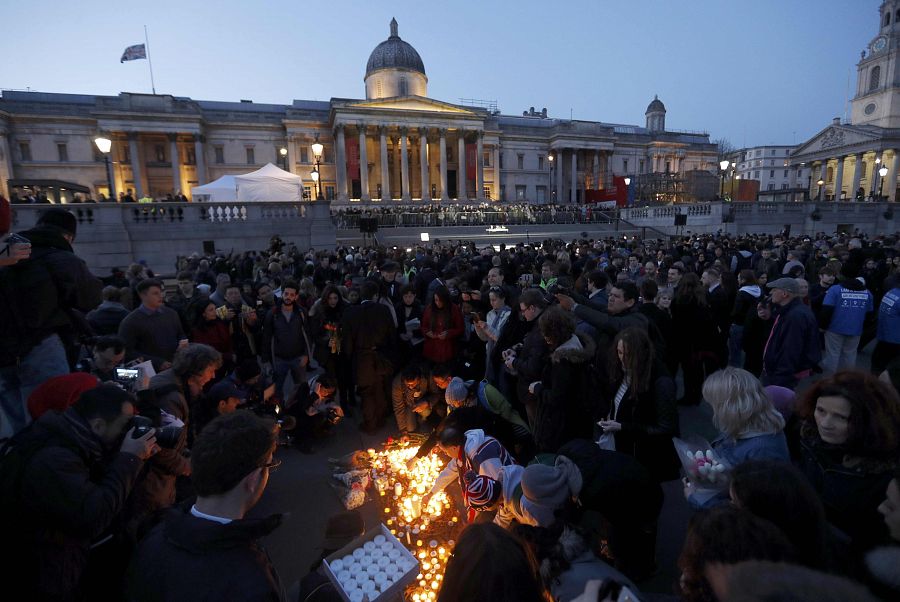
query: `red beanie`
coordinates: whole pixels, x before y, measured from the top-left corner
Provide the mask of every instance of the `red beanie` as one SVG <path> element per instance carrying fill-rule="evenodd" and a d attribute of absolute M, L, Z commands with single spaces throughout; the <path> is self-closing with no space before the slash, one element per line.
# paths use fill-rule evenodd
<path fill-rule="evenodd" d="M 82 372 L 76 372 L 58 376 L 49 379 L 36 388 L 29 397 L 27 403 L 29 413 L 34 421 L 49 410 L 62 412 L 74 404 L 83 393 L 98 386 L 100 382 L 98 378 L 90 374 Z"/>

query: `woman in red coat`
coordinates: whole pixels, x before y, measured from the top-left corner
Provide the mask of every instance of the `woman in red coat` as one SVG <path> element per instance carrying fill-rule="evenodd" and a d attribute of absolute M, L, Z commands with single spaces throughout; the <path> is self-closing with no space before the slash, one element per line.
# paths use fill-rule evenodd
<path fill-rule="evenodd" d="M 192 328 L 190 335 L 190 340 L 195 343 L 202 343 L 212 347 L 221 353 L 223 361 L 221 372 L 227 374 L 234 365 L 235 355 L 234 357 L 233 341 L 227 324 L 218 318 L 215 304 L 210 301 L 200 300 L 193 305 Z"/>
<path fill-rule="evenodd" d="M 464 324 L 462 315 L 458 306 L 452 303 L 449 291 L 446 286 L 441 285 L 436 288 L 432 299 L 425 309 L 422 318 L 421 326 L 425 339 L 423 350 L 423 357 L 437 364 L 450 361 L 454 358 L 456 347 L 456 342 L 463 333 Z"/>

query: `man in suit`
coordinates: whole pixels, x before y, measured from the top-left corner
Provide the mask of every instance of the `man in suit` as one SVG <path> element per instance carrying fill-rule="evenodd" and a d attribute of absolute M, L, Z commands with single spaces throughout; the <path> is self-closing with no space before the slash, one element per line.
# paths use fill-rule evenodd
<path fill-rule="evenodd" d="M 388 390 L 393 372 L 395 326 L 390 312 L 385 305 L 378 302 L 379 284 L 367 280 L 360 287 L 361 304 L 347 308 L 342 319 L 343 345 L 353 364 L 356 386 L 360 396 L 363 416 L 362 430 L 371 435 L 384 425 L 388 411 Z"/>
<path fill-rule="evenodd" d="M 708 304 L 715 324 L 718 335 L 717 345 L 715 352 L 719 367 L 724 367 L 727 363 L 728 356 L 727 351 L 727 342 L 730 330 L 732 302 L 730 302 L 728 295 L 721 285 L 721 272 L 716 266 L 710 266 L 704 270 L 701 276 L 701 281 L 706 288 Z"/>

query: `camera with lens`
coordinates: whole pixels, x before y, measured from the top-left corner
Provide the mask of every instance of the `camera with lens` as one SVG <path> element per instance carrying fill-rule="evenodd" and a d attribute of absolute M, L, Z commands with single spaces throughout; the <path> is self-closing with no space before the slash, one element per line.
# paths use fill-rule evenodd
<path fill-rule="evenodd" d="M 150 432 L 155 432 L 156 442 L 161 448 L 172 449 L 176 448 L 180 440 L 183 427 L 177 426 L 165 426 L 159 427 L 155 426 L 153 420 L 145 416 L 136 415 L 131 418 L 128 428 L 135 428 L 132 437 L 136 439 L 141 437 Z"/>

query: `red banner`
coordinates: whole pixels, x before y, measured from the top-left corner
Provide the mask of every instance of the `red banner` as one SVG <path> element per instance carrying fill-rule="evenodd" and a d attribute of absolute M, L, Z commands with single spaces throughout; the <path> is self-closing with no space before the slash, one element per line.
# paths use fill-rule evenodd
<path fill-rule="evenodd" d="M 617 206 L 624 207 L 628 204 L 628 188 L 625 184 L 624 177 L 615 176 L 613 179 L 614 186 L 613 188 L 589 190 L 586 191 L 585 203 L 596 203 L 608 201 L 615 201 Z"/>
<path fill-rule="evenodd" d="M 466 179 L 472 181 L 476 180 L 477 158 L 477 144 L 473 143 L 468 143 L 465 145 L 466 151 Z"/>
<path fill-rule="evenodd" d="M 360 162 L 359 143 L 358 139 L 350 138 L 345 143 L 347 162 L 347 171 L 349 180 L 356 180 L 360 179 Z"/>

